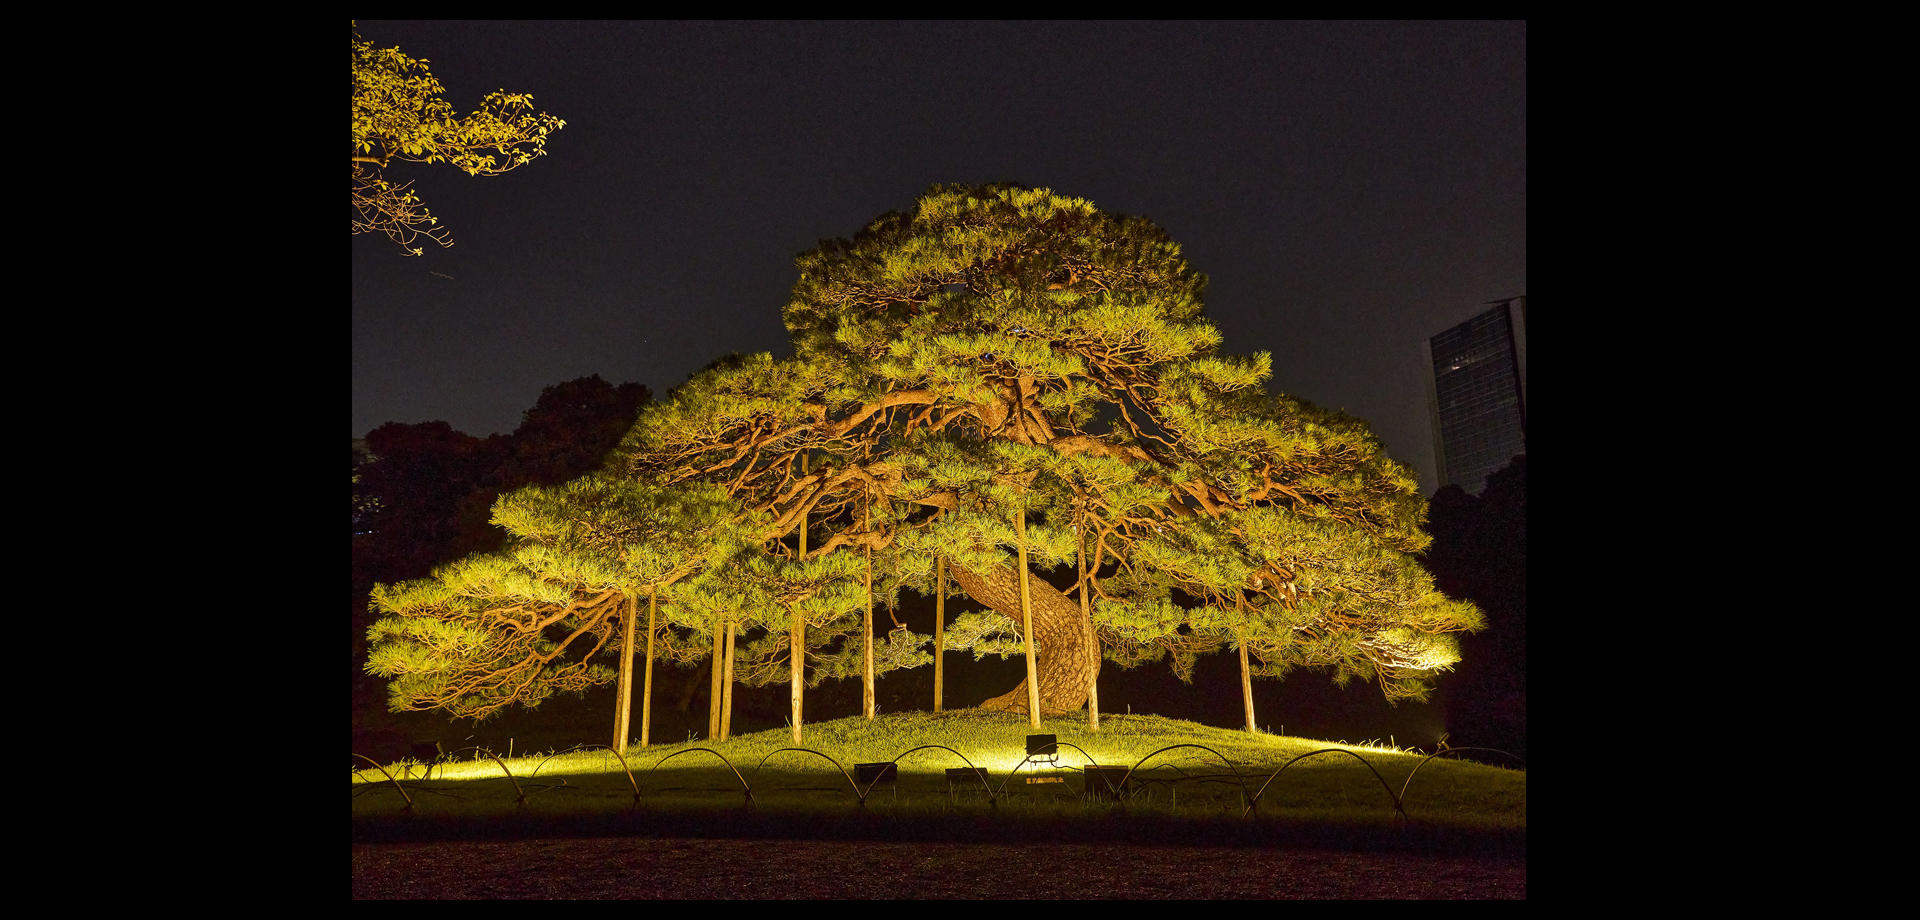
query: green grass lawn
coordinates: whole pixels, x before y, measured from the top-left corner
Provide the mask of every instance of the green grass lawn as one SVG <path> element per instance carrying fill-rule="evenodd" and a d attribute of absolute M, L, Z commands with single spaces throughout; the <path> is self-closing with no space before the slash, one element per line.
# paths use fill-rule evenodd
<path fill-rule="evenodd" d="M 1023 764 L 1028 724 L 1023 716 L 962 710 L 884 715 L 871 723 L 857 716 L 805 726 L 803 746 L 819 754 L 791 751 L 791 732 L 785 728 L 740 735 L 720 743 L 698 740 L 625 751 L 625 764 L 607 749 L 497 757 L 467 750 L 434 767 L 429 781 L 419 766 L 388 765 L 387 773 L 405 779 L 406 796 L 379 769 L 356 770 L 353 781 L 356 839 L 424 833 L 470 835 L 490 827 L 526 834 L 528 822 L 579 832 L 640 822 L 684 832 L 775 832 L 841 833 L 846 822 L 892 821 L 897 826 L 922 825 L 936 838 L 977 833 L 983 820 L 1058 836 L 1127 816 L 1135 836 L 1221 832 L 1244 837 L 1247 828 L 1344 828 L 1363 832 L 1412 825 L 1471 834 L 1492 834 L 1525 842 L 1525 772 L 1395 749 L 1228 730 L 1157 716 L 1104 716 L 1100 732 L 1089 732 L 1083 719 L 1051 719 L 1039 730 L 1060 740 L 1057 764 Z M 1122 798 L 1087 796 L 1083 768 L 1089 763 L 1136 768 Z M 846 779 L 855 764 L 896 761 L 899 780 L 859 790 Z M 945 770 L 969 765 L 987 770 L 989 791 L 978 781 L 950 784 Z M 1258 807 L 1248 815 L 1246 804 L 1257 795 Z"/>

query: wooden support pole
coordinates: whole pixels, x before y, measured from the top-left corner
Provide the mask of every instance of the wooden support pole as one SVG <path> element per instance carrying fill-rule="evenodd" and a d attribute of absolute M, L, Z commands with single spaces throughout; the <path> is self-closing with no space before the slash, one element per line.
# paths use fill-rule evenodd
<path fill-rule="evenodd" d="M 1237 636 L 1239 643 L 1239 654 L 1245 721 L 1245 730 L 1251 733 L 1256 732 L 1255 714 L 1250 675 L 1249 655 L 1244 636 Z"/>
<path fill-rule="evenodd" d="M 617 690 L 613 748 L 623 752 L 628 746 L 631 737 L 630 723 L 633 683 L 633 669 L 635 629 L 635 620 L 637 616 L 637 602 L 630 594 L 623 597 L 623 634 Z"/>
<path fill-rule="evenodd" d="M 642 705 L 642 718 L 640 730 L 640 746 L 645 749 L 650 742 L 651 702 L 653 679 L 654 646 L 657 629 L 657 586 L 649 586 L 649 624 L 647 636 L 647 647 Z"/>
<path fill-rule="evenodd" d="M 873 631 L 872 550 L 870 545 L 865 548 L 866 569 L 865 574 L 866 602 L 863 633 L 863 716 L 870 721 L 876 717 L 876 697 Z M 867 509 L 867 529 L 871 532 L 871 504 Z"/>
<path fill-rule="evenodd" d="M 717 621 L 713 625 L 713 639 L 711 651 L 710 706 L 708 740 L 719 740 L 723 691 L 722 683 L 724 674 L 723 652 L 724 636 L 724 626 Z"/>
<path fill-rule="evenodd" d="M 731 713 L 733 701 L 734 679 L 734 651 L 736 627 L 735 622 L 729 621 L 726 627 L 725 658 L 725 672 L 723 682 L 723 697 L 719 740 L 726 740 L 730 738 Z"/>
<path fill-rule="evenodd" d="M 1099 713 L 1097 683 L 1101 662 L 1101 655 L 1096 633 L 1091 622 L 1090 579 L 1089 563 L 1086 557 L 1087 547 L 1084 507 L 1079 510 L 1077 525 L 1079 573 L 1079 591 L 1082 611 L 1085 640 L 1084 644 L 1089 653 L 1088 672 L 1088 724 L 1090 732 L 1099 732 Z"/>
<path fill-rule="evenodd" d="M 937 556 L 936 618 L 934 640 L 934 693 L 933 708 L 936 713 L 943 711 L 944 608 L 944 603 L 946 584 L 946 572 L 944 556 Z"/>
<path fill-rule="evenodd" d="M 1015 519 L 1017 532 L 1021 606 L 1026 656 L 1030 727 L 1037 729 L 1041 726 L 1040 697 L 1038 686 L 1037 664 L 1033 643 L 1031 607 L 1026 539 L 1025 512 L 1023 508 L 1016 511 Z"/>
<path fill-rule="evenodd" d="M 797 748 L 802 742 L 805 635 L 806 622 L 799 605 L 795 603 L 789 609 L 792 619 L 790 634 L 790 680 L 792 742 Z M 799 527 L 798 560 L 804 562 L 807 552 L 808 515 L 803 512 Z M 803 453 L 801 457 L 801 471 L 804 478 L 808 467 L 808 456 Z"/>

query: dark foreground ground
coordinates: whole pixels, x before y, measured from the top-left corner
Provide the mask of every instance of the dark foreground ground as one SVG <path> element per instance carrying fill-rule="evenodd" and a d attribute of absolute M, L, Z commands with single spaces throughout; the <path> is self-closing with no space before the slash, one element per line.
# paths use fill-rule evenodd
<path fill-rule="evenodd" d="M 1409 853 L 1118 844 L 967 844 L 930 842 L 603 837 L 469 842 L 356 843 L 352 846 L 354 899 L 768 899 L 795 898 L 903 899 L 1154 899 L 1179 898 L 1342 899 L 1525 899 L 1525 855 L 1436 856 Z"/>

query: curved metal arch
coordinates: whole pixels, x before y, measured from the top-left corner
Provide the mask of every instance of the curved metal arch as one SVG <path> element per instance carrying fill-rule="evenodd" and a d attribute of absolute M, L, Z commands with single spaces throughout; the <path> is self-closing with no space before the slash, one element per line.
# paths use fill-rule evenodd
<path fill-rule="evenodd" d="M 603 749 L 613 753 L 619 760 L 623 770 L 628 777 L 634 792 L 634 800 L 637 805 L 642 797 L 638 785 L 622 752 L 608 745 L 594 744 L 580 744 L 563 751 L 551 753 L 539 763 L 529 777 L 530 782 L 545 765 L 551 759 L 565 754 L 596 749 Z M 488 750 L 489 756 L 494 753 Z"/>
<path fill-rule="evenodd" d="M 1403 803 L 1405 796 L 1412 779 L 1426 763 L 1436 758 L 1463 751 L 1488 751 L 1505 755 L 1519 761 L 1524 765 L 1526 760 L 1511 753 L 1495 749 L 1463 747 L 1464 748 L 1448 748 L 1427 757 L 1420 762 L 1409 775 L 1404 783 L 1400 795 L 1400 799 Z"/>
<path fill-rule="evenodd" d="M 1291 760 L 1276 771 L 1269 778 L 1251 798 L 1247 807 L 1243 814 L 1243 818 L 1250 814 L 1256 808 L 1260 797 L 1281 772 L 1310 757 L 1325 753 L 1343 753 L 1356 758 L 1372 772 L 1392 801 L 1396 813 L 1405 816 L 1401 798 L 1397 796 L 1372 764 L 1356 753 L 1339 748 L 1311 752 Z"/>
<path fill-rule="evenodd" d="M 1070 742 L 1060 741 L 1056 741 L 1054 745 L 1071 747 L 1082 754 L 1086 759 L 1089 765 L 1097 765 L 1097 762 L 1089 753 L 1077 745 Z"/>
<path fill-rule="evenodd" d="M 526 793 L 518 781 L 502 761 L 490 750 L 477 746 L 470 746 L 447 752 L 447 756 L 469 750 L 477 751 L 486 755 L 502 768 L 503 772 L 514 786 L 517 794 L 516 804 L 525 805 L 526 801 Z M 550 755 L 548 759 L 558 754 Z M 545 765 L 544 759 L 541 765 Z M 537 775 L 538 766 L 535 771 Z"/>
<path fill-rule="evenodd" d="M 411 813 L 413 802 L 402 785 L 386 771 L 383 766 L 370 758 L 355 752 L 352 756 L 366 761 L 383 774 L 395 787 L 402 794 L 405 805 L 401 811 Z"/>
<path fill-rule="evenodd" d="M 945 745 L 937 744 L 925 744 L 909 750 L 897 756 L 890 762 L 895 764 L 908 755 L 923 749 L 937 748 L 946 750 L 958 756 L 973 770 L 983 783 L 983 787 L 988 794 L 990 803 L 997 803 L 995 793 L 987 782 L 982 770 L 975 765 L 961 752 Z"/>
<path fill-rule="evenodd" d="M 1043 755 L 1030 754 L 1025 756 L 1020 764 L 1016 765 L 1003 782 L 998 792 L 989 792 L 991 798 L 997 798 L 998 794 L 1004 793 L 1006 787 L 1011 781 L 1021 768 L 1032 762 L 1035 758 Z M 1097 762 L 1084 749 L 1070 742 L 1055 741 L 1055 746 L 1062 745 L 1074 748 L 1087 758 L 1088 763 L 1092 764 Z M 1131 768 L 1126 776 L 1131 777 Z"/>
<path fill-rule="evenodd" d="M 564 750 L 550 752 L 540 761 L 529 775 L 530 782 L 546 764 L 554 758 L 588 749 L 591 745 L 581 744 Z"/>
<path fill-rule="evenodd" d="M 859 800 L 864 804 L 864 797 L 852 777 L 838 761 L 830 756 L 816 750 L 806 748 L 788 747 L 773 751 L 764 756 L 760 762 L 755 766 L 756 774 L 763 768 L 766 761 L 777 754 L 791 751 L 809 753 L 826 759 L 840 770 L 849 783 L 850 788 Z"/>
<path fill-rule="evenodd" d="M 656 763 L 649 772 L 649 776 L 666 762 L 684 754 L 699 752 L 706 752 L 720 758 L 736 776 L 742 784 L 747 802 L 753 801 L 753 795 L 750 787 L 734 765 L 722 754 L 710 748 L 701 748 L 691 748 L 673 753 Z"/>
<path fill-rule="evenodd" d="M 1137 771 L 1140 766 L 1158 754 L 1177 749 L 1190 747 L 1205 750 L 1220 758 L 1234 773 L 1236 783 L 1240 786 L 1243 796 L 1247 796 L 1244 779 L 1239 773 L 1237 766 L 1230 760 L 1216 750 L 1206 746 L 1192 743 L 1183 743 L 1166 747 L 1152 752 L 1139 760 L 1122 778 L 1123 783 L 1130 779 L 1133 773 Z"/>
<path fill-rule="evenodd" d="M 1035 755 L 1026 755 L 1022 762 L 1014 767 L 1009 773 L 1008 777 L 1003 780 L 1001 787 L 997 790 L 989 790 L 990 799 L 997 802 L 998 795 L 1003 794 L 1005 790 L 1006 785 L 1008 785 L 1021 768 L 1031 761 Z"/>

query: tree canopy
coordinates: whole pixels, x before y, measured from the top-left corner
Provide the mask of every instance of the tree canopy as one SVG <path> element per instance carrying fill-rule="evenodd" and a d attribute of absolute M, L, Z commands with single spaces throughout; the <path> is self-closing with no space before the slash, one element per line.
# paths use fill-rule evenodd
<path fill-rule="evenodd" d="M 396 48 L 380 49 L 361 38 L 355 26 L 352 43 L 353 97 L 352 115 L 353 233 L 382 232 L 413 256 L 424 251 L 411 245 L 421 236 L 447 247 L 453 243 L 411 189 L 411 182 L 395 183 L 383 174 L 393 161 L 449 164 L 473 176 L 496 176 L 543 156 L 548 135 L 566 126 L 563 120 L 533 110 L 531 95 L 499 91 L 486 96 L 475 111 L 461 118 L 444 98 L 444 89 L 427 68 L 427 59 L 413 59 Z"/>
<path fill-rule="evenodd" d="M 752 519 L 741 519 L 718 487 L 695 485 L 667 490 L 593 474 L 556 487 L 530 486 L 503 497 L 495 506 L 494 519 L 517 539 L 507 550 L 473 556 L 436 570 L 433 577 L 396 586 L 375 585 L 372 604 L 387 615 L 371 629 L 368 672 L 392 679 L 388 695 L 394 711 L 441 708 L 458 716 L 483 717 L 513 703 L 534 704 L 558 691 L 578 692 L 613 678 L 616 672 L 590 661 L 596 652 L 621 648 L 613 627 L 638 596 L 671 585 L 737 553 L 743 533 L 751 534 Z"/>
<path fill-rule="evenodd" d="M 799 258 L 800 276 L 784 312 L 796 354 L 783 360 L 762 354 L 716 364 L 646 409 L 598 476 L 709 496 L 741 530 L 742 556 L 816 562 L 857 550 L 873 554 L 877 593 L 935 592 L 935 561 L 945 559 L 956 587 L 991 609 L 956 621 L 946 646 L 1006 653 L 1020 621 L 1022 583 L 1030 590 L 1040 708 L 1051 715 L 1084 706 L 1103 656 L 1126 665 L 1168 657 L 1189 674 L 1193 656 L 1229 643 L 1246 650 L 1264 676 L 1310 666 L 1375 682 L 1389 699 L 1424 697 L 1430 679 L 1459 660 L 1453 633 L 1481 626 L 1477 609 L 1441 595 L 1412 556 L 1425 547 L 1424 506 L 1413 472 L 1390 460 L 1362 421 L 1264 390 L 1270 358 L 1220 355 L 1220 334 L 1201 314 L 1205 283 L 1166 233 L 1146 219 L 1101 213 L 1087 201 L 1009 184 L 931 188 L 910 211 L 885 214 L 852 239 L 830 240 Z M 1091 622 L 1078 601 L 1018 568 L 1022 557 L 1041 569 L 1075 563 L 1086 545 Z M 701 577 L 739 581 L 755 570 L 737 558 Z M 1026 711 L 1027 684 L 981 705 Z"/>
<path fill-rule="evenodd" d="M 454 430 L 447 422 L 387 423 L 366 434 L 364 451 L 356 450 L 354 461 L 354 584 L 362 596 L 373 582 L 424 578 L 433 567 L 476 552 L 498 550 L 507 534 L 489 522 L 490 508 L 500 495 L 530 484 L 558 484 L 597 470 L 633 424 L 640 408 L 652 398 L 648 388 L 638 383 L 611 384 L 596 374 L 547 386 L 511 434 L 479 438 Z"/>
<path fill-rule="evenodd" d="M 1361 421 L 1263 390 L 1270 359 L 1219 355 L 1220 334 L 1201 314 L 1205 282 L 1164 232 L 1146 219 L 1101 213 L 1086 201 L 1011 185 L 933 188 L 911 211 L 886 214 L 853 239 L 829 241 L 799 258 L 800 277 L 784 314 L 797 354 L 714 370 L 641 418 L 613 459 L 616 472 L 662 483 L 717 482 L 783 534 L 806 512 L 825 518 L 832 532 L 813 553 L 860 545 L 891 556 L 897 584 L 927 590 L 934 555 L 947 556 L 962 590 L 1008 619 L 1016 617 L 1019 582 L 1011 562 L 1015 513 L 1038 518 L 1025 540 L 1043 567 L 1073 559 L 1076 513 L 1085 517 L 1093 566 L 1114 572 L 1096 582 L 1095 618 L 1102 644 L 1126 662 L 1174 653 L 1176 662 L 1215 641 L 1246 642 L 1273 675 L 1295 666 L 1327 666 L 1340 678 L 1376 679 L 1389 698 L 1421 697 L 1427 678 L 1458 660 L 1450 633 L 1479 626 L 1477 610 L 1441 596 L 1411 555 L 1425 547 L 1424 504 L 1411 471 L 1390 460 Z M 1033 584 L 1043 708 L 1078 708 L 1097 665 L 1081 637 L 1079 607 L 1043 581 Z M 803 476 L 794 462 L 804 450 L 825 461 Z M 988 705 L 1024 707 L 1018 689 Z"/>

